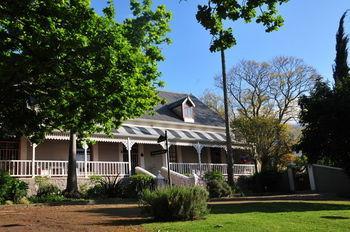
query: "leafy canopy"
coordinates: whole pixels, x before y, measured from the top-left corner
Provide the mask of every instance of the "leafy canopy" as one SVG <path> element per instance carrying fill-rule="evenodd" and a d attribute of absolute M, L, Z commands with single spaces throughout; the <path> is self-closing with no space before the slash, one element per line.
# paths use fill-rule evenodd
<path fill-rule="evenodd" d="M 207 5 L 199 5 L 196 17 L 198 21 L 205 29 L 210 31 L 210 33 L 213 37 L 210 49 L 211 53 L 230 48 L 236 44 L 236 39 L 234 36 L 232 27 L 225 28 L 224 21 L 229 20 L 234 22 L 238 20 L 242 19 L 247 23 L 251 23 L 254 19 L 256 23 L 261 24 L 266 28 L 266 32 L 271 32 L 276 30 L 283 25 L 284 20 L 278 13 L 278 6 L 289 1 L 287 0 L 213 0 L 209 0 Z"/>
<path fill-rule="evenodd" d="M 344 32 L 344 21 L 347 11 L 341 17 L 338 30 L 336 37 L 336 56 L 333 76 L 335 80 L 335 86 L 331 89 L 328 84 L 320 80 L 316 84 L 310 96 L 305 96 L 300 99 L 299 104 L 301 108 L 300 117 L 300 122 L 303 127 L 301 140 L 297 147 L 298 150 L 301 150 L 311 163 L 319 163 L 327 165 L 335 166 L 344 168 L 350 175 L 350 138 L 349 134 L 350 126 L 349 122 L 350 106 L 350 81 L 349 68 L 347 62 L 347 48 L 349 40 L 347 35 Z"/>
<path fill-rule="evenodd" d="M 240 116 L 233 120 L 232 125 L 233 130 L 238 139 L 244 139 L 247 143 L 254 144 L 256 151 L 255 157 L 261 164 L 261 171 L 273 170 L 277 171 L 278 170 L 285 167 L 286 164 L 282 162 L 291 152 L 291 147 L 293 143 L 293 137 L 291 130 L 287 124 L 281 124 L 276 118 L 270 117 L 258 117 L 248 118 L 244 116 Z"/>
<path fill-rule="evenodd" d="M 160 74 L 156 64 L 164 59 L 159 46 L 170 41 L 166 35 L 169 30 L 168 26 L 171 15 L 162 5 L 154 9 L 150 0 L 130 0 L 133 17 L 122 22 L 114 21 L 115 11 L 111 0 L 103 11 L 104 15 L 98 15 L 90 6 L 90 0 L 29 0 L 17 1 L 5 0 L 0 2 L 0 90 L 1 94 L 0 101 L 0 130 L 2 134 L 26 135 L 34 141 L 38 141 L 43 138 L 44 134 L 56 129 L 78 133 L 82 138 L 97 132 L 109 133 L 124 120 L 142 115 L 145 111 L 150 111 L 159 100 L 156 89 L 161 83 L 158 79 Z"/>

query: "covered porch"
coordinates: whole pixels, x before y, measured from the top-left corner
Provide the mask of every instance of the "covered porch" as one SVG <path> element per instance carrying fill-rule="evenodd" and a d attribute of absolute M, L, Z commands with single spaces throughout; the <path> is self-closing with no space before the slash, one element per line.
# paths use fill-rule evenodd
<path fill-rule="evenodd" d="M 157 144 L 157 138 L 165 129 L 149 128 L 127 125 L 122 127 L 111 137 L 101 134 L 97 134 L 92 137 L 95 143 L 83 148 L 80 146 L 77 147 L 77 173 L 78 177 L 88 177 L 93 175 L 110 176 L 128 176 L 135 173 L 135 167 L 138 166 L 154 174 L 158 174 L 160 169 L 167 166 L 167 159 L 166 155 L 153 155 L 152 152 L 166 148 L 164 144 Z M 38 145 L 32 144 L 23 137 L 18 141 L 0 145 L 0 170 L 5 170 L 11 175 L 17 177 L 31 177 L 40 176 L 63 177 L 67 176 L 68 170 L 68 156 L 69 138 L 67 133 L 60 132 L 56 132 L 46 136 L 46 140 L 42 143 Z M 208 171 L 216 170 L 226 175 L 227 171 L 226 158 L 224 146 L 224 136 L 219 133 L 209 133 L 193 131 L 177 130 L 168 130 L 169 135 L 169 142 L 170 166 L 171 170 L 183 174 L 190 174 L 194 172 L 202 174 Z M 234 172 L 236 176 L 243 175 L 252 175 L 255 169 L 253 164 L 248 164 L 237 157 L 235 161 Z M 242 146 L 234 145 L 236 149 L 242 149 Z"/>

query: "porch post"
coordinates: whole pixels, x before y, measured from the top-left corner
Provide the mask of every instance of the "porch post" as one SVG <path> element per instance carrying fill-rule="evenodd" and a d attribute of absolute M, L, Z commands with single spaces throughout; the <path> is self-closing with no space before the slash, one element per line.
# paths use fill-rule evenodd
<path fill-rule="evenodd" d="M 87 168 L 87 152 L 88 146 L 85 141 L 82 145 L 82 146 L 84 150 L 84 173 L 86 179 L 88 177 Z"/>
<path fill-rule="evenodd" d="M 144 151 L 144 144 L 138 144 L 138 148 L 140 160 L 140 166 L 143 168 L 145 168 L 145 164 L 144 157 L 145 156 Z"/>
<path fill-rule="evenodd" d="M 32 146 L 32 178 L 36 177 L 35 176 L 35 151 L 37 144 L 33 143 Z"/>
<path fill-rule="evenodd" d="M 130 139 L 128 136 L 127 140 L 127 144 L 128 156 L 128 163 L 129 175 L 131 175 L 131 146 Z"/>
<path fill-rule="evenodd" d="M 198 161 L 200 170 L 200 175 L 202 171 L 201 158 L 201 153 L 203 146 L 203 144 L 202 146 L 199 142 L 194 146 L 197 152 L 198 157 Z"/>

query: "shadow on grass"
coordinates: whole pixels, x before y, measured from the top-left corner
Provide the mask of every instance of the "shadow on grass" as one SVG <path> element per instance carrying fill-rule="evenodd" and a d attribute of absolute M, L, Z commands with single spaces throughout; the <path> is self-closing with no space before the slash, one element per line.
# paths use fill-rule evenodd
<path fill-rule="evenodd" d="M 210 214 L 226 214 L 249 213 L 259 212 L 268 213 L 295 212 L 318 211 L 341 210 L 350 210 L 350 205 L 342 204 L 337 204 L 314 202 L 245 202 L 239 203 L 217 202 L 214 204 L 210 204 Z M 77 211 L 76 212 L 91 214 L 108 217 L 108 220 L 102 220 L 98 222 L 87 222 L 86 225 L 113 226 L 137 226 L 142 224 L 154 222 L 152 219 L 145 217 L 141 214 L 141 209 L 135 205 L 127 205 L 123 206 L 121 205 L 117 207 L 102 206 L 97 208 L 89 208 Z M 332 215 L 334 216 L 322 216 L 321 218 L 332 220 L 350 219 L 350 218 L 339 216 Z"/>
<path fill-rule="evenodd" d="M 320 218 L 328 219 L 335 220 L 339 220 L 350 219 L 350 217 L 336 216 L 321 216 Z"/>
<path fill-rule="evenodd" d="M 243 213 L 262 212 L 267 213 L 290 212 L 297 212 L 316 211 L 339 210 L 350 210 L 350 205 L 340 204 L 319 203 L 313 202 L 255 202 L 233 203 L 229 203 L 221 202 L 223 203 L 210 204 L 210 213 L 215 214 L 226 214 Z"/>

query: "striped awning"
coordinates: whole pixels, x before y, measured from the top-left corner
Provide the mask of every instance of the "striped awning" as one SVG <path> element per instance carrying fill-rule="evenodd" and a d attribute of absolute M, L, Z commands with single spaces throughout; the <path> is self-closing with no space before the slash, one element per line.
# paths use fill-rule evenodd
<path fill-rule="evenodd" d="M 181 141 L 185 140 L 188 141 L 194 141 L 217 142 L 225 142 L 225 134 L 223 133 L 204 131 L 177 129 L 169 129 L 153 127 L 148 127 L 132 125 L 123 125 L 117 129 L 114 133 L 116 136 L 139 137 L 148 137 L 157 138 L 161 135 L 164 135 L 166 129 L 170 140 Z"/>
<path fill-rule="evenodd" d="M 135 140 L 139 142 L 146 141 L 150 142 L 151 141 L 156 143 L 157 140 L 160 135 L 164 135 L 166 130 L 168 134 L 169 141 L 179 143 L 203 143 L 220 144 L 220 145 L 224 144 L 226 140 L 225 133 L 223 133 L 212 131 L 194 130 L 169 128 L 165 128 L 145 126 L 131 125 L 127 124 L 127 125 L 124 124 L 117 129 L 113 131 L 112 135 L 108 135 L 101 133 L 93 134 L 91 138 L 96 141 L 113 142 L 117 142 L 124 141 L 128 138 Z M 51 133 L 46 135 L 46 139 L 63 140 L 69 140 L 69 133 L 61 131 L 55 131 Z"/>

